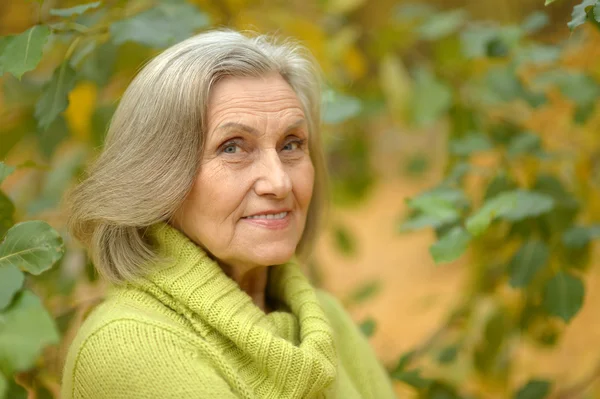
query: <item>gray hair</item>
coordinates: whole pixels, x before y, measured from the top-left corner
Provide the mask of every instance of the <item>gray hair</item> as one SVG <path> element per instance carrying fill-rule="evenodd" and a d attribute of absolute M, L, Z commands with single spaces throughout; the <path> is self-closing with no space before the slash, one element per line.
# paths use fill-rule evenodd
<path fill-rule="evenodd" d="M 315 170 L 315 185 L 304 232 L 295 254 L 304 261 L 310 253 L 327 200 L 327 179 L 323 150 L 320 137 L 320 74 L 316 63 L 305 47 L 290 41 L 281 41 L 264 35 L 248 36 L 232 30 L 215 30 L 199 34 L 170 47 L 146 64 L 126 90 L 111 121 L 103 150 L 87 172 L 87 177 L 65 195 L 68 231 L 87 248 L 99 273 L 113 283 L 123 283 L 144 273 L 143 265 L 163 259 L 145 233 L 147 227 L 161 221 L 170 221 L 190 191 L 199 168 L 205 134 L 207 106 L 211 87 L 225 76 L 258 77 L 274 72 L 279 73 L 290 85 L 297 95 L 306 116 L 309 132 L 309 150 Z"/>

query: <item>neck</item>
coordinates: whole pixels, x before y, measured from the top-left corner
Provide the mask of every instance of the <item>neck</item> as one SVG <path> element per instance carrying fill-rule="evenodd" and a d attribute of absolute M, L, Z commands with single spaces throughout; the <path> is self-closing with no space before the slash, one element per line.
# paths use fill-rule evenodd
<path fill-rule="evenodd" d="M 252 268 L 231 266 L 225 264 L 219 263 L 225 274 L 237 283 L 241 289 L 248 294 L 256 305 L 258 307 L 266 313 L 268 313 L 272 310 L 268 302 L 266 295 L 266 291 L 268 280 L 268 266 L 257 266 Z"/>

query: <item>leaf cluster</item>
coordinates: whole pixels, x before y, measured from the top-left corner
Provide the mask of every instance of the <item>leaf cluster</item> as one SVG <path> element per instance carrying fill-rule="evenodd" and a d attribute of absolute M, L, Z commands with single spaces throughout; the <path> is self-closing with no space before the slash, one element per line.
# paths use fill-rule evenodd
<path fill-rule="evenodd" d="M 5 204 L 0 211 L 0 218 L 5 222 L 0 233 L 2 239 L 0 246 L 0 397 L 5 397 L 9 392 L 13 395 L 23 390 L 11 378 L 14 373 L 27 371 L 35 365 L 43 349 L 48 345 L 57 344 L 60 338 L 56 325 L 52 317 L 44 307 L 39 297 L 25 287 L 25 274 L 38 275 L 47 270 L 63 256 L 64 250 L 63 240 L 56 230 L 45 222 L 37 220 L 22 222 L 12 225 L 14 206 L 8 197 L 0 190 L 0 197 Z M 0 184 L 7 177 L 14 172 L 15 168 L 0 162 Z"/>

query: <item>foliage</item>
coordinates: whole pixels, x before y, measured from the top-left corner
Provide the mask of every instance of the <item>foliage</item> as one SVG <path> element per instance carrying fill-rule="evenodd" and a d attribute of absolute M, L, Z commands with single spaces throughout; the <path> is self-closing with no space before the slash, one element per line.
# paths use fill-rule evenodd
<path fill-rule="evenodd" d="M 451 91 L 446 119 L 450 125 L 449 150 L 450 155 L 445 179 L 437 186 L 407 201 L 410 213 L 400 227 L 401 232 L 433 227 L 438 239 L 429 249 L 436 263 L 452 262 L 466 252 L 475 283 L 461 305 L 433 341 L 400 363 L 391 374 L 397 379 L 415 387 L 425 397 L 433 397 L 430 388 L 435 384 L 449 384 L 462 387 L 474 377 L 488 385 L 480 390 L 458 390 L 457 395 L 480 394 L 495 386 L 500 397 L 508 397 L 511 387 L 511 359 L 521 336 L 544 345 L 552 345 L 547 336 L 537 334 L 541 325 L 551 329 L 557 317 L 568 324 L 583 306 L 585 288 L 581 278 L 590 256 L 572 256 L 571 247 L 589 253 L 593 224 L 581 227 L 580 223 L 593 222 L 592 216 L 582 204 L 587 202 L 588 182 L 571 175 L 557 175 L 557 168 L 573 168 L 582 161 L 579 154 L 575 157 L 551 145 L 540 133 L 533 130 L 526 115 L 534 115 L 550 105 L 553 93 L 559 92 L 573 104 L 573 125 L 588 125 L 595 106 L 599 85 L 595 78 L 583 70 L 564 69 L 560 63 L 561 55 L 569 52 L 571 43 L 541 48 L 531 35 L 533 15 L 520 26 L 481 27 L 464 19 L 449 35 L 462 43 L 462 63 L 476 65 L 482 71 L 480 80 L 458 70 L 446 83 Z M 442 345 L 448 345 L 438 357 L 439 364 L 452 364 L 463 369 L 462 377 L 452 380 L 445 374 L 427 376 L 426 372 L 409 364 L 417 365 Z M 535 378 L 521 388 L 513 387 L 514 398 L 547 397 L 551 386 L 549 381 Z M 573 29 L 589 19 L 595 22 L 594 1 L 585 1 L 574 9 L 569 27 Z M 434 50 L 430 56 L 433 70 L 441 75 L 449 62 Z M 482 297 L 491 305 L 484 322 L 475 324 L 465 322 L 481 312 Z M 505 294 L 507 287 L 520 293 L 521 302 L 515 307 L 514 300 Z M 483 340 L 469 343 L 473 334 L 483 334 Z M 478 162 L 483 158 L 489 159 L 484 169 Z M 476 324 L 482 331 L 472 331 Z M 463 169 L 456 175 L 456 167 Z"/>
<path fill-rule="evenodd" d="M 58 232 L 45 222 L 36 220 L 18 223 L 9 228 L 0 244 L 0 379 L 0 397 L 5 395 L 10 389 L 12 393 L 21 389 L 9 378 L 13 373 L 25 371 L 34 366 L 43 348 L 59 342 L 59 334 L 52 316 L 45 310 L 39 298 L 32 292 L 23 286 L 25 281 L 25 272 L 37 275 L 47 270 L 61 258 L 64 251 L 63 242 Z M 0 182 L 14 172 L 15 168 L 0 162 Z M 3 217 L 12 218 L 11 214 L 4 213 Z"/>
<path fill-rule="evenodd" d="M 397 229 L 404 233 L 430 228 L 436 235 L 429 252 L 437 264 L 461 260 L 472 281 L 459 308 L 449 310 L 450 315 L 433 337 L 404 355 L 390 373 L 397 382 L 411 387 L 422 398 L 475 398 L 493 391 L 498 397 L 541 398 L 561 389 L 561 382 L 530 375 L 525 383 L 514 378 L 511 358 L 525 340 L 551 347 L 580 310 L 585 299 L 585 274 L 591 263 L 593 241 L 600 236 L 597 220 L 599 142 L 587 132 L 597 131 L 596 100 L 600 91 L 597 71 L 573 59 L 573 48 L 580 51 L 593 40 L 592 28 L 599 23 L 600 0 L 584 0 L 574 7 L 570 27 L 576 40 L 543 40 L 541 33 L 552 21 L 539 10 L 516 25 L 474 20 L 465 9 L 440 10 L 424 4 L 402 4 L 374 27 L 360 21 L 360 9 L 369 7 L 366 2 L 320 1 L 313 14 L 302 17 L 263 2 L 153 1 L 108 1 L 78 4 L 66 1 L 51 9 L 28 3 L 39 17 L 19 33 L 0 38 L 0 60 L 2 117 L 0 157 L 19 159 L 16 168 L 0 162 L 0 180 L 8 190 L 0 195 L 0 318 L 8 322 L 0 324 L 0 395 L 49 392 L 55 396 L 61 365 L 55 344 L 66 340 L 94 299 L 82 298 L 78 286 L 103 293 L 90 261 L 68 239 L 65 258 L 62 238 L 43 219 L 64 228 L 58 205 L 62 193 L 78 176 L 84 164 L 100 147 L 116 102 L 140 65 L 160 50 L 209 26 L 250 27 L 301 37 L 318 57 L 327 79 L 323 100 L 324 138 L 336 204 L 350 205 L 366 197 L 376 177 L 370 156 L 377 143 L 370 129 L 383 123 L 399 129 L 434 133 L 446 146 L 445 173 L 439 184 L 405 201 L 410 212 Z M 345 257 L 356 254 L 361 244 L 344 224 L 335 221 L 330 230 L 335 245 Z M 382 281 L 365 281 L 349 294 L 345 304 L 352 306 L 366 302 L 381 290 Z M 423 172 L 431 162 L 427 154 L 418 153 L 408 169 Z M 559 109 L 566 119 L 555 129 L 541 122 Z M 366 317 L 360 327 L 367 337 L 376 333 L 376 320 Z M 559 0 L 546 0 L 546 5 L 558 6 Z"/>

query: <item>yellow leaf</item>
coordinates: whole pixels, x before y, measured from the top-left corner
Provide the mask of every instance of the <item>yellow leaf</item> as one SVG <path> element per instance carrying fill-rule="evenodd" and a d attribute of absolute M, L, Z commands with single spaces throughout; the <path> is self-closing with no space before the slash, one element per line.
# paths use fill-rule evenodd
<path fill-rule="evenodd" d="M 345 55 L 343 62 L 347 69 L 349 76 L 353 79 L 357 79 L 361 78 L 366 74 L 367 70 L 367 62 L 363 54 L 354 46 L 349 48 Z"/>
<path fill-rule="evenodd" d="M 336 14 L 341 14 L 350 12 L 355 10 L 365 3 L 365 0 L 328 0 L 326 7 L 328 12 Z"/>
<path fill-rule="evenodd" d="M 86 141 L 90 141 L 91 137 L 91 120 L 95 107 L 97 95 L 97 88 L 92 82 L 80 82 L 69 95 L 69 105 L 65 113 L 65 118 L 74 137 L 79 140 Z"/>
<path fill-rule="evenodd" d="M 388 54 L 381 60 L 379 75 L 380 85 L 389 105 L 390 109 L 394 116 L 403 116 L 407 108 L 407 105 L 411 95 L 411 79 L 400 58 L 392 54 Z"/>

